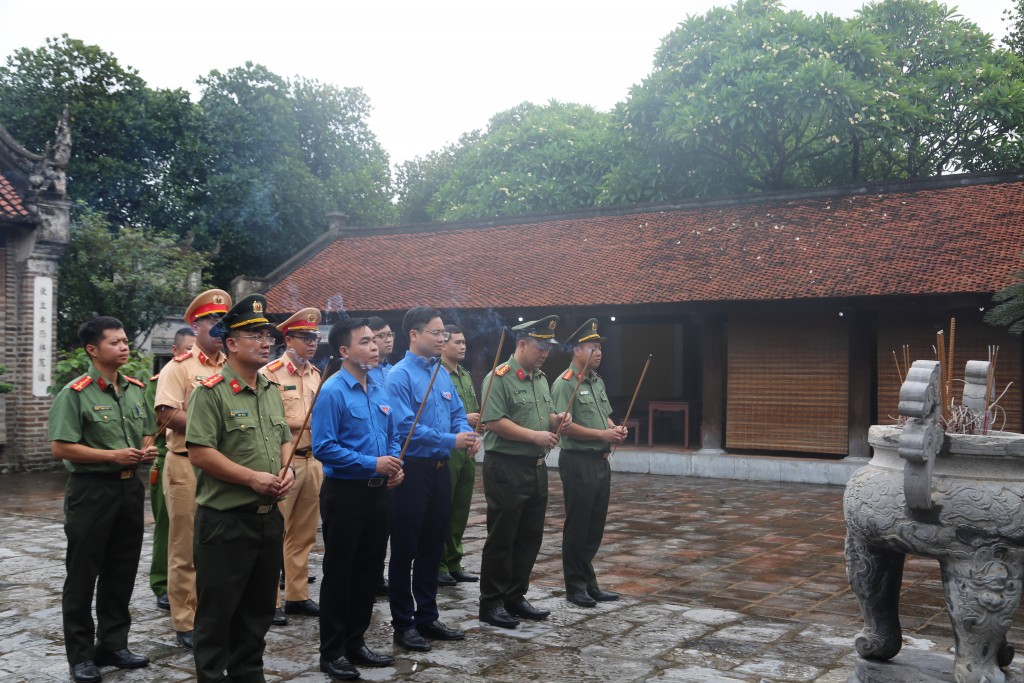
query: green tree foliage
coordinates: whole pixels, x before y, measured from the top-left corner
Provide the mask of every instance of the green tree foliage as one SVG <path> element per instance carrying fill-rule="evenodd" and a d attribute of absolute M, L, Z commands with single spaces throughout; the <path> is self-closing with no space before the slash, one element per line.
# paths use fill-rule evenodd
<path fill-rule="evenodd" d="M 586 106 L 552 101 L 543 106 L 526 103 L 492 117 L 486 132 L 453 159 L 450 175 L 428 204 L 428 211 L 434 219 L 445 220 L 563 210 L 593 206 L 597 198 L 601 179 L 611 168 L 608 152 L 612 135 L 609 116 Z"/>
<path fill-rule="evenodd" d="M 72 225 L 70 241 L 59 268 L 58 289 L 58 336 L 61 348 L 68 349 L 77 345 L 76 331 L 80 323 L 96 315 L 110 315 L 121 320 L 130 339 L 143 340 L 166 314 L 183 311 L 200 286 L 200 273 L 210 265 L 206 257 L 172 235 L 151 229 L 112 226 L 101 213 L 81 207 Z"/>
<path fill-rule="evenodd" d="M 741 0 L 731 8 L 718 8 L 686 20 L 663 40 L 650 76 L 633 88 L 615 113 L 622 146 L 616 167 L 604 183 L 602 201 L 612 203 L 676 199 L 695 196 L 771 191 L 1001 167 L 1015 152 L 1015 129 L 1024 110 L 1019 59 L 993 48 L 990 39 L 973 24 L 953 15 L 942 3 L 920 0 L 890 0 L 866 5 L 854 19 L 844 20 L 826 14 L 813 17 L 784 9 L 774 0 Z"/>
<path fill-rule="evenodd" d="M 416 157 L 397 166 L 395 170 L 396 220 L 402 224 L 429 222 L 434 219 L 433 205 L 435 196 L 445 184 L 449 182 L 463 157 L 480 139 L 481 135 L 480 131 L 472 131 L 461 136 L 458 143 L 446 146 L 423 157 Z"/>
<path fill-rule="evenodd" d="M 350 222 L 363 225 L 388 222 L 392 215 L 389 159 L 365 123 L 371 109 L 367 96 L 358 88 L 341 89 L 300 78 L 290 82 L 259 65 L 249 64 L 223 72 L 214 71 L 198 81 L 202 87 L 199 153 L 191 175 L 200 179 L 192 197 L 195 212 L 204 228 L 200 236 L 202 246 L 218 249 L 213 280 L 225 287 L 235 275 L 269 272 L 326 230 L 327 212 L 340 211 L 349 216 Z"/>
<path fill-rule="evenodd" d="M 13 384 L 0 380 L 0 394 L 8 393 L 12 391 L 16 387 Z M 0 377 L 6 373 L 6 366 L 0 363 Z"/>
<path fill-rule="evenodd" d="M 44 149 L 64 108 L 69 110 L 73 149 L 68 171 L 69 188 L 75 198 L 104 213 L 112 223 L 128 222 L 182 232 L 190 225 L 178 191 L 167 176 L 181 149 L 188 149 L 195 113 L 185 90 L 151 90 L 132 68 L 122 66 L 113 55 L 65 35 L 58 39 L 48 39 L 43 47 L 33 50 L 24 47 L 12 53 L 0 69 L 0 123 L 20 142 L 30 149 Z"/>

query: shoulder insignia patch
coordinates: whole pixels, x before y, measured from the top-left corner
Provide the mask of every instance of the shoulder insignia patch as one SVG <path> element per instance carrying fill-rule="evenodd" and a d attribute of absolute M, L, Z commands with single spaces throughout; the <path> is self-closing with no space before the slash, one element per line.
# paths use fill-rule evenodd
<path fill-rule="evenodd" d="M 70 386 L 74 391 L 80 392 L 92 382 L 92 378 L 88 375 L 84 375 L 78 379 L 73 382 Z"/>
<path fill-rule="evenodd" d="M 234 394 L 238 394 L 242 389 L 241 385 L 237 379 L 233 379 L 229 384 Z"/>
<path fill-rule="evenodd" d="M 499 377 L 503 377 L 512 367 L 508 364 L 504 364 L 495 370 L 495 375 Z"/>
<path fill-rule="evenodd" d="M 521 380 L 526 380 L 527 376 L 525 372 L 522 368 L 518 368 L 516 372 L 516 376 Z"/>
<path fill-rule="evenodd" d="M 137 386 L 144 389 L 146 385 L 141 381 L 133 377 L 125 376 L 125 378 L 128 382 Z"/>
<path fill-rule="evenodd" d="M 284 364 L 283 360 L 278 359 L 266 365 L 266 370 L 273 372 L 281 368 Z"/>
<path fill-rule="evenodd" d="M 200 382 L 201 385 L 207 388 L 211 388 L 215 386 L 219 383 L 224 379 L 223 375 L 217 374 L 208 377 Z"/>
<path fill-rule="evenodd" d="M 568 369 L 561 377 L 561 379 L 566 380 L 571 380 L 573 378 L 574 374 L 572 370 L 573 369 Z"/>
<path fill-rule="evenodd" d="M 175 362 L 182 362 L 192 356 L 192 352 L 190 350 L 176 356 L 172 360 Z"/>

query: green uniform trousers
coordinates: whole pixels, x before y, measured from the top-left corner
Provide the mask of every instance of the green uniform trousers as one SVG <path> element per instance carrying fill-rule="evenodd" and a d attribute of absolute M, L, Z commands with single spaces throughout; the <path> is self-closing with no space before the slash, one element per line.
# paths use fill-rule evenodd
<path fill-rule="evenodd" d="M 487 536 L 482 554 L 480 585 L 480 608 L 484 610 L 494 609 L 517 601 L 525 596 L 529 587 L 529 578 L 542 543 L 548 492 L 547 468 L 542 459 L 487 451 L 484 456 L 483 471 L 484 492 L 487 504 Z"/>
<path fill-rule="evenodd" d="M 66 563 L 67 574 L 62 592 L 62 610 L 65 647 L 70 665 L 95 658 L 94 646 L 109 651 L 127 648 L 131 617 L 129 609 L 142 547 L 144 526 L 144 486 L 136 476 L 121 480 L 116 472 L 91 474 L 70 474 L 66 486 L 64 510 L 67 542 Z M 92 605 L 95 592 L 96 624 L 92 618 Z"/>
<path fill-rule="evenodd" d="M 562 549 L 564 580 L 567 593 L 599 588 L 592 562 L 600 547 L 604 531 L 609 503 L 611 471 L 609 463 L 600 452 L 562 449 L 559 458 L 559 475 L 562 481 L 565 507 L 565 519 L 563 528 Z"/>
<path fill-rule="evenodd" d="M 194 562 L 196 567 L 197 605 L 194 634 L 194 654 L 197 678 L 200 683 L 212 683 L 226 680 L 249 683 L 264 683 L 263 656 L 266 644 L 265 637 L 274 615 L 283 550 L 283 517 L 276 507 L 266 514 L 257 514 L 254 507 L 222 511 L 199 505 L 196 512 L 194 534 Z"/>
<path fill-rule="evenodd" d="M 439 573 L 445 573 L 462 570 L 461 561 L 464 555 L 463 536 L 467 526 L 475 482 L 476 462 L 464 449 L 452 450 L 449 465 L 452 492 L 451 515 L 449 534 L 445 541 Z"/>
<path fill-rule="evenodd" d="M 154 461 L 153 468 L 158 472 L 154 480 L 151 471 L 150 486 L 150 500 L 152 512 L 154 518 L 152 555 L 149 573 L 149 582 L 155 596 L 158 597 L 167 594 L 167 573 L 169 520 L 162 488 L 162 473 L 164 468 L 165 456 L 160 456 Z"/>

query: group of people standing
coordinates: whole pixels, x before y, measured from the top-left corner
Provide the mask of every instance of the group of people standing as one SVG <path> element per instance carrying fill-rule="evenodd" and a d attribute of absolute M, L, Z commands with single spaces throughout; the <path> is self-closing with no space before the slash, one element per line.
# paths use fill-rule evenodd
<path fill-rule="evenodd" d="M 67 655 L 74 682 L 101 681 L 100 667 L 138 668 L 149 661 L 128 649 L 129 603 L 142 545 L 144 495 L 136 470 L 153 461 L 154 561 L 150 579 L 160 607 L 169 608 L 178 644 L 193 650 L 198 681 L 262 681 L 266 631 L 292 614 L 320 618 L 320 669 L 335 681 L 359 678 L 358 666 L 389 667 L 395 658 L 369 649 L 365 640 L 376 593 L 387 590 L 396 645 L 411 652 L 431 650 L 431 640 L 464 640 L 465 633 L 440 621 L 437 587 L 480 581 L 479 621 L 512 629 L 523 619 L 542 620 L 550 613 L 527 602 L 528 580 L 541 545 L 547 497 L 546 454 L 558 444 L 566 510 L 562 548 L 567 600 L 584 608 L 619 597 L 600 588 L 592 566 L 603 532 L 610 491 L 609 451 L 626 437 L 626 428 L 613 425 L 607 392 L 598 374 L 603 340 L 592 318 L 569 338 L 573 362 L 550 386 L 541 368 L 556 343 L 557 315 L 515 326 L 515 352 L 483 379 L 479 401 L 470 375 L 460 364 L 466 353 L 466 335 L 433 308 L 415 307 L 402 320 L 409 351 L 394 365 L 385 362 L 395 336 L 383 319 L 345 318 L 332 326 L 327 341 L 333 359 L 323 379 L 312 361 L 319 344 L 320 311 L 306 307 L 275 327 L 285 337 L 286 355 L 269 360 L 275 340 L 264 297 L 255 293 L 233 304 L 227 292 L 212 289 L 195 298 L 183 317 L 188 324 L 175 338 L 176 355 L 155 379 L 155 391 L 118 371 L 128 361 L 128 340 L 118 320 L 102 316 L 82 324 L 78 336 L 91 361 L 89 372 L 65 386 L 54 400 L 50 418 L 52 452 L 70 471 L 66 495 L 67 574 L 62 601 Z M 476 455 L 482 444 L 488 531 L 478 578 L 464 569 L 462 540 L 472 499 Z M 319 605 L 309 598 L 308 558 L 321 519 L 325 552 Z M 286 590 L 282 610 L 278 581 Z M 96 624 L 90 607 L 96 595 Z"/>

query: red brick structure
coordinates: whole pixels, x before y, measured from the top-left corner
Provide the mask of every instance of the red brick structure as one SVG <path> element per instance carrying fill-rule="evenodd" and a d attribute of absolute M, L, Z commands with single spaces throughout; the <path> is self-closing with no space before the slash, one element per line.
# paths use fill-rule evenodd
<path fill-rule="evenodd" d="M 968 358 L 983 358 L 987 344 L 1000 344 L 998 384 L 1014 383 L 1004 400 L 1008 429 L 1021 430 L 1021 341 L 981 321 L 993 293 L 1007 285 L 1024 266 L 1024 173 L 952 176 L 880 185 L 784 193 L 768 196 L 475 221 L 376 228 L 333 227 L 323 237 L 265 279 L 247 281 L 247 287 L 266 289 L 272 312 L 317 305 L 328 312 L 380 313 L 396 322 L 410 305 L 433 305 L 468 327 L 476 347 L 469 361 L 478 377 L 489 369 L 500 323 L 515 324 L 515 316 L 561 315 L 567 330 L 595 315 L 611 340 L 602 371 L 613 394 L 628 396 L 648 351 L 656 358 L 641 398 L 686 400 L 690 405 L 694 436 L 706 451 L 773 451 L 834 457 L 867 455 L 867 426 L 896 414 L 897 375 L 891 352 L 909 343 L 914 358 L 931 358 L 936 331 L 957 317 L 956 377 Z M 548 361 L 549 374 L 564 366 L 560 357 Z"/>
<path fill-rule="evenodd" d="M 70 135 L 66 119 L 57 125 L 54 141 L 43 156 L 24 149 L 0 126 L 0 267 L 3 285 L 0 291 L 0 327 L 3 331 L 2 356 L 7 372 L 1 379 L 15 385 L 13 392 L 0 395 L 0 472 L 54 468 L 56 464 L 50 453 L 46 421 L 51 398 L 47 392 L 55 359 L 57 264 L 68 240 L 70 202 L 67 198 L 64 173 L 70 154 Z"/>

